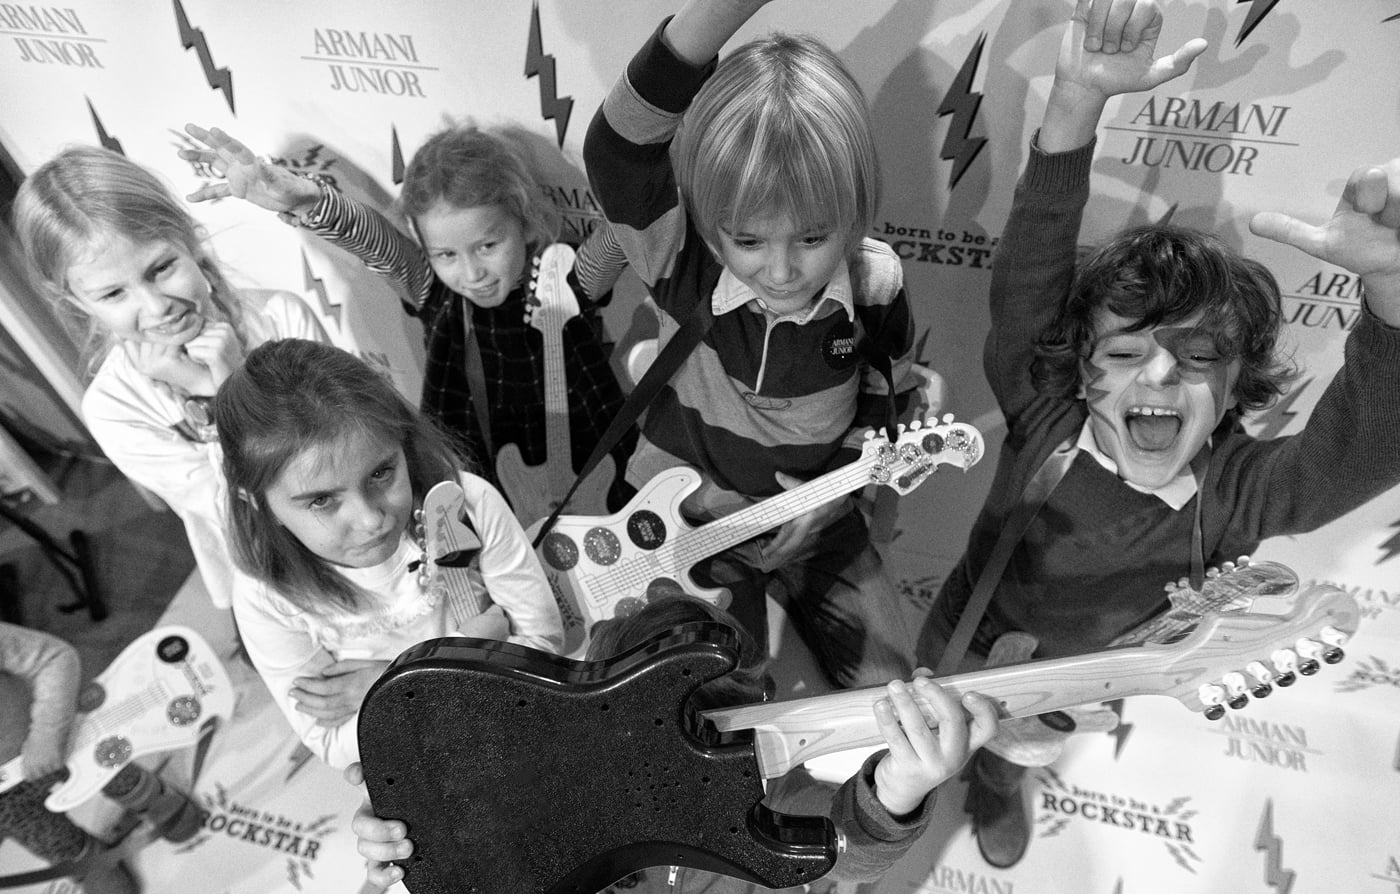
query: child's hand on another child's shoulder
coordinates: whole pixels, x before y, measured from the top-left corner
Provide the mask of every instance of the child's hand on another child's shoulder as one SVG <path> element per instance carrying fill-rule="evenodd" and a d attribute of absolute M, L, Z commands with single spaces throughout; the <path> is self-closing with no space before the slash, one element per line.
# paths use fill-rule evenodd
<path fill-rule="evenodd" d="M 963 697 L 961 706 L 933 680 L 928 668 L 918 668 L 912 683 L 896 680 L 887 685 L 888 698 L 875 702 L 875 715 L 878 727 L 890 750 L 875 768 L 875 795 L 894 817 L 906 816 L 918 809 L 930 792 L 957 772 L 974 752 L 992 738 L 998 726 L 996 709 L 989 698 L 977 693 L 968 693 Z M 919 701 L 925 702 L 931 710 L 931 718 L 921 710 Z"/>

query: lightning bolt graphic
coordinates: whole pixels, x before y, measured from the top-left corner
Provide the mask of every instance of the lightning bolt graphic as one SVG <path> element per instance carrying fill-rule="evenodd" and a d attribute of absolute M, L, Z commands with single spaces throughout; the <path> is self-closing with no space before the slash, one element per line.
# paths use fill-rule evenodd
<path fill-rule="evenodd" d="M 1290 869 L 1284 869 L 1281 864 L 1282 840 L 1273 832 L 1272 799 L 1267 799 L 1254 844 L 1254 850 L 1267 852 L 1264 881 L 1281 894 L 1288 894 L 1295 879 L 1295 872 Z"/>
<path fill-rule="evenodd" d="M 101 146 L 108 149 L 124 155 L 124 150 L 119 140 L 109 135 L 90 100 L 84 97 Z"/>
<path fill-rule="evenodd" d="M 1384 555 L 1375 563 L 1379 565 L 1400 555 L 1400 519 L 1390 525 L 1398 531 L 1380 546 Z"/>
<path fill-rule="evenodd" d="M 1280 0 L 1237 0 L 1237 4 L 1250 3 L 1251 7 L 1246 15 L 1245 21 L 1235 41 L 1237 48 L 1262 21 L 1278 3 Z"/>
<path fill-rule="evenodd" d="M 573 103 L 572 97 L 558 97 L 557 92 L 555 62 L 554 57 L 543 53 L 539 19 L 538 2 L 533 3 L 524 74 L 526 78 L 538 75 L 541 113 L 544 120 L 554 120 L 558 144 L 562 149 Z"/>
<path fill-rule="evenodd" d="M 227 68 L 215 68 L 205 37 L 201 29 L 191 27 L 180 0 L 173 0 L 179 33 L 184 49 L 195 49 L 199 57 L 207 81 L 211 88 L 221 90 L 231 111 L 236 114 L 231 73 Z"/>
<path fill-rule="evenodd" d="M 1164 213 L 1159 219 L 1157 223 L 1164 226 L 1170 224 L 1171 221 L 1179 207 L 1179 203 L 1173 203 Z"/>
<path fill-rule="evenodd" d="M 973 92 L 971 88 L 985 43 L 986 37 L 985 31 L 979 38 L 964 62 L 937 111 L 939 117 L 951 114 L 953 118 L 940 153 L 940 158 L 955 161 L 949 182 L 950 190 L 955 188 L 968 167 L 976 157 L 987 141 L 985 137 L 969 138 L 982 98 L 982 94 Z"/>
<path fill-rule="evenodd" d="M 1257 437 L 1262 440 L 1271 439 L 1279 434 L 1297 414 L 1291 407 L 1315 380 L 1310 378 L 1292 391 L 1266 412 L 1259 417 L 1260 427 Z"/>
<path fill-rule="evenodd" d="M 1133 724 L 1124 722 L 1122 718 L 1125 704 L 1123 698 L 1107 702 L 1107 707 L 1117 715 L 1119 720 L 1114 729 L 1108 731 L 1108 735 L 1115 739 L 1114 758 L 1118 760 L 1133 728 Z"/>
<path fill-rule="evenodd" d="M 391 126 L 391 172 L 392 182 L 396 185 L 401 185 L 404 179 L 405 165 L 402 150 L 396 128 Z"/>
<path fill-rule="evenodd" d="M 306 253 L 302 249 L 301 256 L 305 289 L 315 294 L 320 312 L 323 317 L 330 317 L 335 321 L 337 328 L 341 328 L 342 318 L 342 307 L 329 301 L 328 294 L 322 280 L 316 277 L 310 266 Z"/>

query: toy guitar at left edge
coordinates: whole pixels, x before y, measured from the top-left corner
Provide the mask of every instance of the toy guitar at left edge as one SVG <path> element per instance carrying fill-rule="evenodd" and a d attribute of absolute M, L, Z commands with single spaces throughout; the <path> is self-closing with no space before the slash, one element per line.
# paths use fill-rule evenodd
<path fill-rule="evenodd" d="M 546 439 L 547 453 L 542 466 L 526 466 L 517 444 L 506 444 L 498 451 L 495 466 L 497 478 L 520 523 L 527 526 L 551 515 L 576 478 L 572 457 L 566 371 L 564 357 L 563 332 L 566 322 L 580 314 L 579 302 L 566 280 L 574 265 L 575 251 L 567 244 L 557 243 L 548 246 L 540 257 L 533 292 L 534 300 L 528 305 L 529 323 L 542 334 L 543 346 Z M 581 513 L 606 512 L 606 497 L 615 475 L 614 458 L 606 455 L 580 484 L 570 501 L 570 507 Z"/>
<path fill-rule="evenodd" d="M 881 741 L 871 706 L 887 693 L 884 686 L 693 713 L 687 702 L 697 687 L 732 670 L 738 662 L 737 636 L 725 624 L 686 624 L 609 660 L 580 662 L 507 643 L 461 638 L 431 640 L 406 650 L 368 692 L 359 720 L 360 753 L 375 815 L 407 822 L 415 854 L 401 865 L 411 894 L 518 894 L 591 894 L 638 869 L 654 866 L 691 866 L 779 889 L 802 885 L 829 872 L 835 858 L 835 833 L 827 817 L 786 816 L 764 807 L 762 781 L 825 754 L 873 745 Z M 1029 716 L 1076 705 L 1137 695 L 1166 695 L 1213 719 L 1342 659 L 1341 645 L 1356 631 L 1360 611 L 1351 595 L 1333 586 L 1317 586 L 1244 600 L 1246 607 L 1201 615 L 1182 639 L 975 671 L 937 680 L 956 699 L 973 690 L 997 700 L 1003 717 Z"/>
<path fill-rule="evenodd" d="M 45 808 L 55 813 L 69 811 L 98 793 L 122 768 L 138 756 L 195 745 L 212 724 L 231 718 L 235 698 L 227 672 L 207 642 L 194 630 L 180 626 L 161 626 L 142 635 L 127 646 L 114 661 L 83 690 L 79 698 L 80 713 L 69 736 L 68 779 L 55 787 L 45 800 Z M 22 759 L 18 757 L 0 767 L 0 793 L 23 781 Z"/>
<path fill-rule="evenodd" d="M 658 595 L 681 591 L 726 608 L 728 592 L 699 587 L 688 574 L 692 565 L 872 483 L 890 487 L 903 496 L 918 486 L 940 465 L 951 464 L 966 469 L 980 461 L 984 451 L 982 435 L 970 425 L 955 422 L 951 414 L 927 427 L 919 420 L 902 427 L 894 445 L 882 433 L 867 432 L 859 460 L 751 506 L 695 528 L 684 520 L 680 511 L 683 500 L 702 483 L 698 471 L 679 466 L 653 477 L 621 511 L 609 516 L 561 515 L 536 549 L 564 618 L 566 655 L 582 655 L 588 631 L 596 621 L 630 613 Z M 527 532 L 534 540 L 538 524 Z"/>

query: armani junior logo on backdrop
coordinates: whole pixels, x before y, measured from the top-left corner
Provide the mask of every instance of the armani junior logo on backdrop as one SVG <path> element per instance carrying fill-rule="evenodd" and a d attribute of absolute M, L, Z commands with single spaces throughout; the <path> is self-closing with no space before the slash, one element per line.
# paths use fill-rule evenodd
<path fill-rule="evenodd" d="M 912 889 L 911 894 L 1015 894 L 1015 886 L 1011 880 L 996 878 L 986 873 L 985 868 L 971 869 L 946 863 L 934 864 L 927 876 Z"/>
<path fill-rule="evenodd" d="M 0 4 L 0 32 L 12 40 L 18 61 L 31 64 L 54 65 L 81 68 L 105 68 L 97 52 L 105 40 L 91 35 L 77 10 L 68 7 L 10 4 Z"/>
<path fill-rule="evenodd" d="M 1081 822 L 1114 828 L 1123 834 L 1143 836 L 1160 842 L 1175 862 L 1193 875 L 1202 859 L 1196 852 L 1196 834 L 1191 822 L 1198 812 L 1190 804 L 1190 796 L 1177 797 L 1161 805 L 1133 796 L 1089 789 L 1065 782 L 1053 769 L 1047 767 L 1038 771 L 1041 787 L 1035 798 L 1036 815 L 1035 824 L 1042 838 L 1056 837 L 1072 823 Z"/>
<path fill-rule="evenodd" d="M 365 31 L 336 28 L 314 28 L 311 37 L 311 52 L 301 58 L 324 68 L 326 78 L 324 82 L 330 91 L 337 93 L 373 95 L 412 99 L 426 98 L 422 77 L 439 69 L 422 61 L 413 34 Z"/>
<path fill-rule="evenodd" d="M 1226 739 L 1221 756 L 1286 771 L 1308 773 L 1308 759 L 1321 756 L 1321 752 L 1310 746 L 1306 727 L 1301 725 L 1281 723 L 1264 720 L 1245 714 L 1224 716 L 1219 723 L 1208 727 L 1209 734 L 1220 736 Z"/>
<path fill-rule="evenodd" d="M 1105 127 L 1108 131 L 1120 133 L 1133 140 L 1117 158 L 1125 165 L 1190 171 L 1213 175 L 1252 176 L 1264 162 L 1268 153 L 1297 147 L 1297 143 L 1289 140 L 1287 127 L 1291 106 L 1210 100 L 1187 96 L 1161 96 L 1151 95 L 1135 106 L 1124 105 L 1127 123 Z"/>
<path fill-rule="evenodd" d="M 1352 274 L 1329 269 L 1316 271 L 1292 289 L 1283 292 L 1285 322 L 1306 328 L 1336 330 L 1340 335 L 1352 330 L 1360 316 L 1363 293 L 1360 278 Z"/>

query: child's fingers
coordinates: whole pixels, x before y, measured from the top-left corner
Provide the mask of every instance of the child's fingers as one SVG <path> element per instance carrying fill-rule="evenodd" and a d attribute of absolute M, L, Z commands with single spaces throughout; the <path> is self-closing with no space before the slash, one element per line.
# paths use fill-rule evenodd
<path fill-rule="evenodd" d="M 1102 23 L 1100 51 L 1107 54 L 1114 54 L 1120 52 L 1130 52 L 1137 43 L 1131 38 L 1129 28 L 1134 19 L 1135 11 L 1149 4 L 1132 0 L 1105 0 L 1097 5 L 1105 7 Z"/>
<path fill-rule="evenodd" d="M 1154 60 L 1148 74 L 1148 82 L 1155 86 L 1169 81 L 1186 73 L 1195 61 L 1208 47 L 1208 42 L 1203 38 L 1193 38 L 1173 53 Z"/>
<path fill-rule="evenodd" d="M 937 720 L 936 738 L 939 750 L 946 755 L 964 753 L 967 747 L 968 730 L 961 708 L 949 693 L 928 677 L 918 677 L 913 682 L 914 691 L 916 696 L 931 707 Z"/>
<path fill-rule="evenodd" d="M 352 786 L 358 787 L 363 784 L 363 772 L 361 763 L 357 761 L 351 763 L 345 767 L 342 774 L 345 781 Z"/>
<path fill-rule="evenodd" d="M 994 737 L 997 731 L 999 722 L 999 713 L 995 702 L 982 694 L 973 692 L 963 695 L 962 704 L 972 716 L 971 722 L 968 726 L 968 740 L 967 745 L 969 752 L 979 749 Z"/>
<path fill-rule="evenodd" d="M 1322 257 L 1326 250 L 1326 234 L 1324 228 L 1316 227 L 1282 212 L 1265 211 L 1255 214 L 1250 221 L 1249 227 L 1252 233 L 1263 238 L 1289 245 L 1316 257 Z"/>
<path fill-rule="evenodd" d="M 186 199 L 191 202 L 207 201 L 231 196 L 231 190 L 229 184 L 225 181 L 206 185 L 187 195 Z"/>

